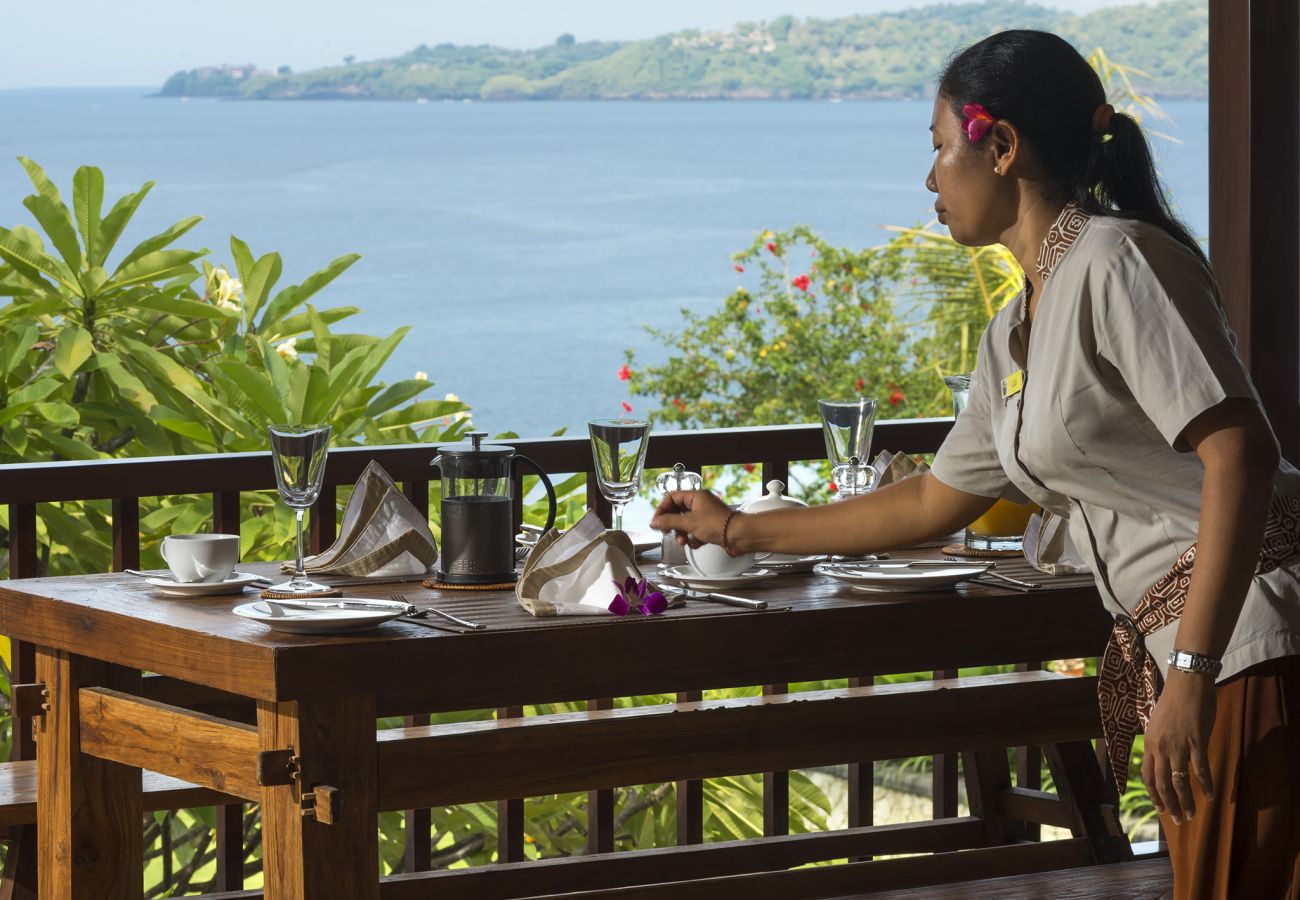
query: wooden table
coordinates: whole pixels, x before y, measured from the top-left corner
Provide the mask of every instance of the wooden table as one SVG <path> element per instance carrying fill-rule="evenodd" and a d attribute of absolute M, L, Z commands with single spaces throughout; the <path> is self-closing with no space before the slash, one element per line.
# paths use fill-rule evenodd
<path fill-rule="evenodd" d="M 48 694 L 37 723 L 41 898 L 139 897 L 141 880 L 140 768 L 152 769 L 262 804 L 266 896 L 307 900 L 378 897 L 377 811 L 522 796 L 544 784 L 561 790 L 674 779 L 655 760 L 686 767 L 681 778 L 710 774 L 708 759 L 732 759 L 739 774 L 843 752 L 907 722 L 944 744 L 943 731 L 978 715 L 935 692 L 928 723 L 917 723 L 915 710 L 899 707 L 897 722 L 858 723 L 854 705 L 866 695 L 842 693 L 819 704 L 756 698 L 752 709 L 729 708 L 755 729 L 739 738 L 702 716 L 635 720 L 608 713 L 592 736 L 539 722 L 517 739 L 567 747 L 553 758 L 573 769 L 545 774 L 506 762 L 526 752 L 492 722 L 453 732 L 433 727 L 376 733 L 376 716 L 612 697 L 1096 655 L 1110 626 L 1093 589 L 1045 590 L 1028 595 L 975 584 L 931 594 L 867 595 L 815 576 L 787 576 L 750 593 L 788 610 L 755 612 L 695 602 L 659 617 L 531 619 L 508 593 L 434 592 L 415 585 L 372 587 L 347 593 L 384 597 L 399 589 L 417 604 L 429 603 L 490 624 L 485 632 L 450 634 L 396 621 L 366 634 L 326 637 L 285 635 L 229 614 L 256 594 L 180 600 L 162 598 L 137 577 L 115 574 L 0 582 L 0 632 L 38 645 L 38 676 Z M 1023 715 L 1025 702 L 1043 702 L 1022 743 L 1043 743 L 1079 705 L 1055 701 L 1051 683 L 1028 694 L 1008 694 L 1006 716 Z M 663 739 L 638 779 L 627 779 L 646 736 Z M 799 730 L 789 738 L 807 750 L 773 746 L 764 724 Z M 699 754 L 675 754 L 673 740 L 688 742 Z M 250 703 L 256 706 L 255 725 L 237 720 Z M 878 752 L 907 751 L 913 744 L 896 740 Z M 595 765 L 583 752 L 627 763 Z M 542 760 L 550 751 L 533 745 L 525 751 Z M 994 685 L 977 696 L 997 698 Z"/>

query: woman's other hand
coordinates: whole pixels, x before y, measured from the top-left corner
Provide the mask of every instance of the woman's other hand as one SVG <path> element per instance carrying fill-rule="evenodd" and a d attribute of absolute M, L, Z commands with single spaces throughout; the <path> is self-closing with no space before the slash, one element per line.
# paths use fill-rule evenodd
<path fill-rule="evenodd" d="M 659 504 L 651 521 L 651 527 L 662 532 L 676 531 L 677 544 L 698 547 L 705 543 L 721 543 L 723 526 L 731 510 L 715 495 L 707 491 L 670 491 Z"/>
<path fill-rule="evenodd" d="M 1170 668 L 1169 676 L 1146 729 L 1142 770 L 1142 779 L 1157 811 L 1169 814 L 1176 824 L 1195 815 L 1196 806 L 1192 791 L 1192 780 L 1198 781 L 1206 802 L 1214 802 L 1214 786 L 1205 751 L 1208 746 L 1216 712 L 1215 680 L 1204 675 L 1183 672 Z"/>

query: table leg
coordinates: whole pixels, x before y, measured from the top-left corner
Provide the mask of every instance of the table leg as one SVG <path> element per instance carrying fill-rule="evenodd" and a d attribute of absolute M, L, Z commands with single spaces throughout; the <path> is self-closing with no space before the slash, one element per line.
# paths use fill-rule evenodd
<path fill-rule="evenodd" d="M 299 773 L 292 784 L 262 787 L 263 858 L 266 896 L 278 900 L 379 900 L 379 876 L 377 824 L 375 703 L 373 697 L 258 703 L 259 744 L 262 750 L 292 749 Z M 302 795 L 323 784 L 337 788 L 338 807 L 331 825 L 303 812 Z"/>
<path fill-rule="evenodd" d="M 143 842 L 141 778 L 140 769 L 83 755 L 80 751 L 79 689 L 97 685 L 129 692 L 139 692 L 140 673 L 72 654 L 40 648 L 37 653 L 37 674 L 48 690 L 48 709 L 37 721 L 37 785 L 39 865 L 39 896 L 44 900 L 139 900 L 143 890 Z"/>

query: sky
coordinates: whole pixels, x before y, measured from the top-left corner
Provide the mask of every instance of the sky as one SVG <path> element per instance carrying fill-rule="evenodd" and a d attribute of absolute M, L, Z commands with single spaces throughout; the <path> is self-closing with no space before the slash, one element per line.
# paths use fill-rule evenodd
<path fill-rule="evenodd" d="M 739 21 L 769 20 L 784 14 L 831 18 L 927 5 L 931 0 L 600 0 L 213 0 L 0 0 L 1 20 L 8 39 L 0 59 L 0 88 L 91 86 L 159 86 L 171 73 L 204 65 L 253 63 L 265 69 L 287 64 L 299 71 L 339 62 L 347 55 L 362 60 L 398 55 L 421 43 L 492 44 L 509 47 L 537 47 L 568 31 L 580 39 L 640 39 L 687 28 L 725 29 Z M 1038 0 L 1046 5 L 1082 12 L 1134 0 Z"/>

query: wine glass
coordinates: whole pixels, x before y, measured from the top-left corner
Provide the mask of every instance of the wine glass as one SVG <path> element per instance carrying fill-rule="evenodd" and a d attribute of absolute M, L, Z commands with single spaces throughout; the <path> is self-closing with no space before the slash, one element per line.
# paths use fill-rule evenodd
<path fill-rule="evenodd" d="M 282 499 L 296 514 L 296 560 L 292 580 L 268 589 L 273 592 L 306 595 L 329 592 L 331 588 L 314 582 L 307 578 L 304 565 L 303 532 L 303 513 L 316 502 L 321 490 L 331 431 L 330 425 L 273 425 L 268 428 L 271 444 L 277 487 Z"/>
<path fill-rule="evenodd" d="M 820 400 L 819 404 L 827 453 L 839 492 L 837 496 L 846 497 L 869 491 L 874 484 L 875 474 L 868 461 L 877 405 L 876 399 L 859 398 L 845 401 Z"/>
<path fill-rule="evenodd" d="M 636 496 L 648 444 L 650 425 L 648 421 L 623 418 L 590 420 L 588 425 L 596 477 L 600 492 L 612 505 L 614 530 L 622 530 L 623 510 L 627 503 Z"/>

